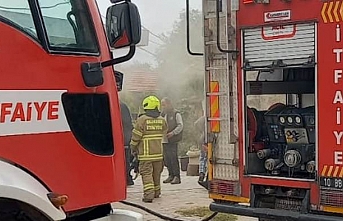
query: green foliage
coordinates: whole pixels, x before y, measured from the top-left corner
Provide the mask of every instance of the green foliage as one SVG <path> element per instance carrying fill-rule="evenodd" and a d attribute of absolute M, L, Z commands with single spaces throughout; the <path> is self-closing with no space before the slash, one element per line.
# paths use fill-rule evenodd
<path fill-rule="evenodd" d="M 196 147 L 197 145 L 197 140 L 199 136 L 199 135 L 194 128 L 193 124 L 198 118 L 195 112 L 195 107 L 193 107 L 189 105 L 185 105 L 178 109 L 182 112 L 181 113 L 183 118 L 184 124 L 183 139 L 180 143 L 178 152 L 179 156 L 185 156 L 188 150 L 192 147 Z"/>

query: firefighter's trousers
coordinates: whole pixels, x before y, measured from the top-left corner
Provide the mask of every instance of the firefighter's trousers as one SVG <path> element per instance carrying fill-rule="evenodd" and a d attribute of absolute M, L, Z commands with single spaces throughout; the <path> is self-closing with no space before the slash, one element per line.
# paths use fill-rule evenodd
<path fill-rule="evenodd" d="M 160 161 L 140 161 L 139 164 L 139 171 L 142 177 L 144 197 L 144 199 L 151 200 L 158 197 L 161 193 L 160 179 L 163 168 L 163 162 L 162 160 Z"/>

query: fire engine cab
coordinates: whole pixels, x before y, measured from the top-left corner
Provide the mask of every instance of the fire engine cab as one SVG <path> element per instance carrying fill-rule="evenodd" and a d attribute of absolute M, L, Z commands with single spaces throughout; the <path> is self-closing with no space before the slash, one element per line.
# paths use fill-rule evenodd
<path fill-rule="evenodd" d="M 107 11 L 105 29 L 95 0 L 22 0 L 10 1 L 0 0 L 0 31 L 1 35 L 0 46 L 1 65 L 0 98 L 0 220 L 33 220 L 37 221 L 58 220 L 94 220 L 100 218 L 104 220 L 142 220 L 142 215 L 130 211 L 112 210 L 111 203 L 126 199 L 125 164 L 120 108 L 118 98 L 118 89 L 122 83 L 122 74 L 113 70 L 112 65 L 128 60 L 134 55 L 136 45 L 140 40 L 140 20 L 138 10 L 133 3 L 125 1 L 116 1 Z M 109 47 L 119 48 L 129 46 L 131 51 L 126 56 L 113 59 Z"/>

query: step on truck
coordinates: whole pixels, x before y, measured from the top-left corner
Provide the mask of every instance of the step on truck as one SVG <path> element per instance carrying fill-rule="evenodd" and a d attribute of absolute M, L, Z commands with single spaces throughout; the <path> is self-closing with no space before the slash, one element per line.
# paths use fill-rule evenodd
<path fill-rule="evenodd" d="M 209 197 L 215 201 L 209 207 L 214 211 L 256 217 L 260 220 L 300 220 L 337 221 L 343 219 L 343 125 L 343 98 L 342 94 L 343 74 L 342 70 L 343 54 L 343 1 L 286 0 L 203 0 L 205 81 L 207 114 L 207 141 L 209 145 Z"/>
<path fill-rule="evenodd" d="M 118 98 L 118 91 L 121 87 L 123 74 L 113 69 L 113 65 L 130 59 L 135 51 L 135 45 L 140 41 L 141 31 L 139 14 L 135 5 L 131 2 L 119 1 L 107 9 L 105 28 L 95 0 L 18 0 L 14 1 L 0 0 L 0 55 L 1 59 L 0 104 L 0 220 L 6 221 L 21 220 L 43 221 L 54 220 L 71 220 L 75 221 L 96 220 L 118 221 L 122 220 L 142 221 L 142 215 L 131 211 L 113 209 L 110 204 L 126 199 L 126 182 L 124 152 L 120 108 Z M 113 58 L 110 48 L 130 47 L 129 53 L 123 57 Z"/>

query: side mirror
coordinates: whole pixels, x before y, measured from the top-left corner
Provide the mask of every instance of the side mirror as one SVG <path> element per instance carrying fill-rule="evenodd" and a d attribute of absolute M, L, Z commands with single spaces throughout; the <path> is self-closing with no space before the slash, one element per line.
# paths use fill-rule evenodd
<path fill-rule="evenodd" d="M 134 3 L 128 2 L 121 2 L 123 3 L 118 3 L 112 6 L 107 9 L 106 20 L 106 28 L 107 36 L 110 46 L 114 48 L 120 48 L 129 46 L 133 46 L 139 43 L 141 39 L 141 24 L 140 15 L 137 7 Z"/>
<path fill-rule="evenodd" d="M 115 77 L 117 88 L 118 91 L 121 91 L 122 90 L 123 82 L 124 74 L 118 71 L 114 71 Z"/>

